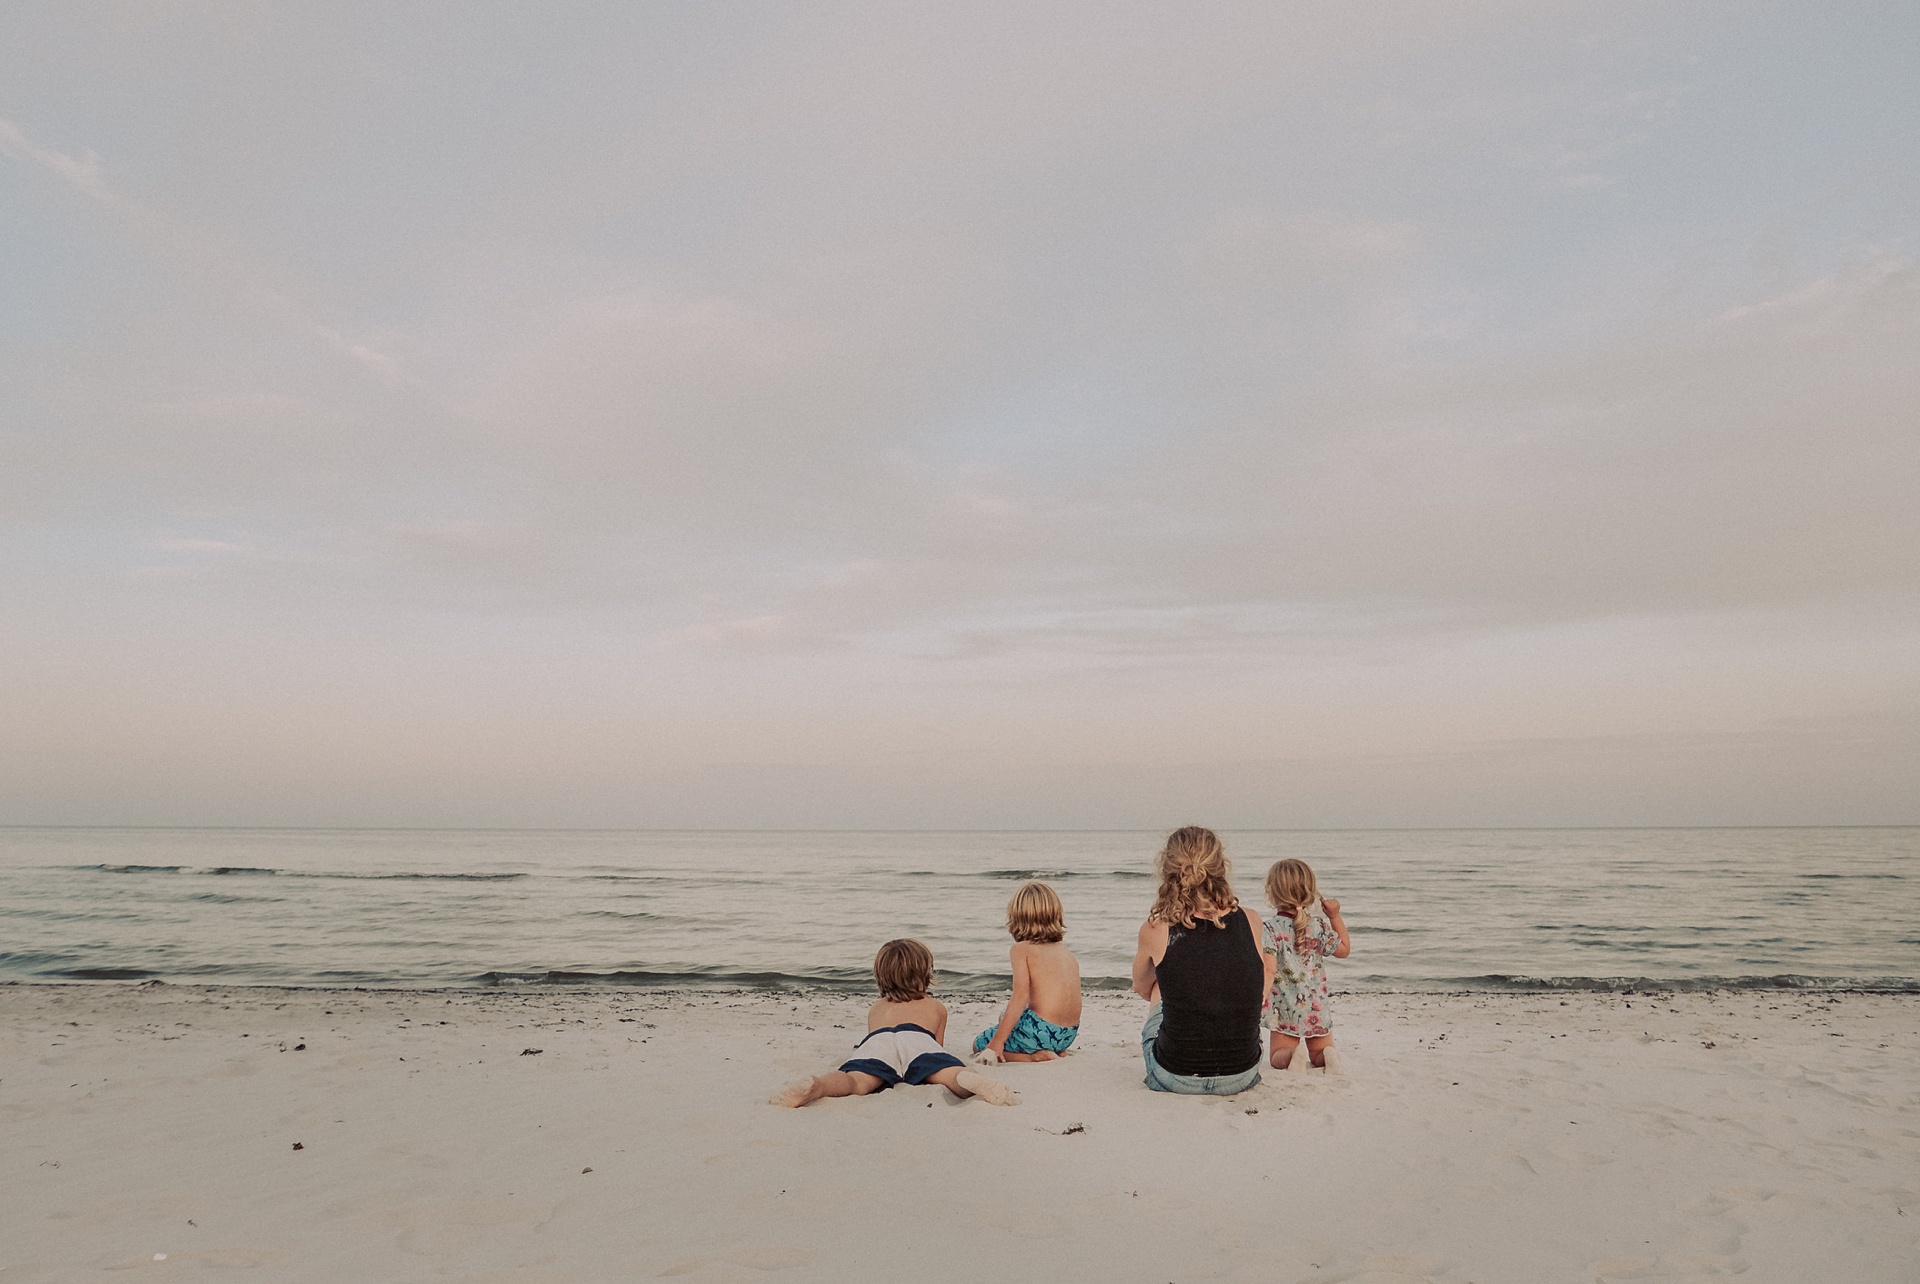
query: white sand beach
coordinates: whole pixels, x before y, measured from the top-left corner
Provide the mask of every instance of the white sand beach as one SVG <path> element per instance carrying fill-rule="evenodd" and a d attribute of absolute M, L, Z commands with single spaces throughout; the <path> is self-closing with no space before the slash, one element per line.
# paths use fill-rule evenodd
<path fill-rule="evenodd" d="M 527 993 L 13 985 L 0 993 L 0 1282 L 73 1281 L 123 1269 L 164 1280 L 213 1276 L 303 1281 L 897 1280 L 940 1279 L 1459 1281 L 1914 1279 L 1920 1272 L 1920 999 L 1866 995 L 1342 996 L 1345 1079 L 1277 1074 L 1236 1100 L 1151 1095 L 1140 1086 L 1137 999 L 1091 997 L 1078 1053 L 1057 1064 L 1001 1067 L 1022 1098 L 1009 1110 L 913 1087 L 786 1112 L 764 1103 L 775 1087 L 843 1057 L 866 1007 L 858 997 L 642 992 Z M 990 1002 L 954 1002 L 950 1047 L 994 1016 Z"/>

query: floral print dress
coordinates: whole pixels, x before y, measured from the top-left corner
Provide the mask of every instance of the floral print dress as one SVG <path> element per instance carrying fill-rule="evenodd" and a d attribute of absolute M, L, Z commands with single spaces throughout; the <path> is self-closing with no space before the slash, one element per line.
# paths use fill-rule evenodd
<path fill-rule="evenodd" d="M 1340 939 L 1322 905 L 1316 901 L 1309 912 L 1305 951 L 1296 950 L 1294 920 L 1274 912 L 1262 918 L 1266 939 L 1262 944 L 1276 953 L 1276 966 L 1273 986 L 1262 1022 L 1269 1030 L 1299 1038 L 1326 1036 L 1332 1034 L 1328 982 L 1323 959 L 1339 948 Z"/>

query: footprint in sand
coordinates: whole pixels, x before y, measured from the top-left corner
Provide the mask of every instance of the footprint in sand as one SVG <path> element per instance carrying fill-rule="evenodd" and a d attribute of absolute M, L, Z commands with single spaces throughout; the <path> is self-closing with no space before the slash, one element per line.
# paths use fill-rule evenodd
<path fill-rule="evenodd" d="M 1681 1255 L 1655 1262 L 1633 1257 L 1608 1258 L 1593 1262 L 1589 1268 L 1597 1284 L 1607 1281 L 1673 1277 L 1677 1275 L 1691 1277 L 1744 1274 L 1750 1266 L 1744 1259 L 1724 1254 L 1695 1254 Z"/>
<path fill-rule="evenodd" d="M 1069 1224 L 1061 1218 L 1052 1214 L 1036 1210 L 1025 1210 L 1011 1214 L 988 1218 L 988 1224 L 997 1229 L 1025 1238 L 1049 1238 L 1066 1234 L 1070 1228 Z"/>
<path fill-rule="evenodd" d="M 158 1264 L 176 1266 L 180 1263 L 195 1262 L 210 1266 L 228 1268 L 253 1268 L 277 1265 L 289 1255 L 285 1251 L 241 1248 L 218 1248 L 146 1255 L 132 1260 L 111 1265 L 106 1270 L 126 1270 Z"/>
<path fill-rule="evenodd" d="M 793 1247 L 770 1247 L 741 1250 L 722 1255 L 688 1259 L 668 1266 L 658 1272 L 657 1277 L 671 1277 L 691 1274 L 711 1265 L 729 1265 L 750 1267 L 757 1270 L 768 1271 L 798 1267 L 811 1263 L 817 1255 L 814 1251 Z"/>
<path fill-rule="evenodd" d="M 1344 1284 L 1432 1284 L 1434 1274 L 1444 1271 L 1446 1267 L 1442 1260 L 1429 1256 L 1404 1256 L 1382 1255 L 1368 1257 L 1361 1264 L 1361 1269 L 1357 1274 L 1336 1276 Z"/>
<path fill-rule="evenodd" d="M 1555 1146 L 1547 1148 L 1549 1154 L 1567 1166 L 1582 1171 L 1589 1171 L 1615 1162 L 1612 1158 L 1583 1151 L 1571 1147 Z"/>
<path fill-rule="evenodd" d="M 1744 1259 L 1727 1254 L 1692 1253 L 1679 1255 L 1670 1260 L 1672 1267 L 1679 1272 L 1697 1275 L 1732 1275 L 1746 1273 L 1749 1265 Z"/>
<path fill-rule="evenodd" d="M 1404 1275 L 1428 1275 L 1441 1272 L 1447 1268 L 1442 1260 L 1431 1256 L 1372 1256 L 1363 1261 L 1362 1266 L 1370 1271 L 1396 1273 Z"/>
<path fill-rule="evenodd" d="M 408 1254 L 430 1257 L 458 1256 L 473 1251 L 477 1237 L 499 1232 L 518 1224 L 543 1222 L 552 1216 L 552 1207 L 500 1201 L 462 1201 L 439 1204 L 408 1205 L 388 1210 L 378 1220 L 399 1229 L 393 1240 L 395 1247 Z"/>
<path fill-rule="evenodd" d="M 408 1205 L 386 1210 L 380 1218 L 388 1226 L 407 1227 L 445 1225 L 475 1227 L 494 1226 L 523 1221 L 542 1221 L 553 1215 L 551 1206 L 526 1204 L 503 1201 L 462 1201 L 439 1204 Z"/>

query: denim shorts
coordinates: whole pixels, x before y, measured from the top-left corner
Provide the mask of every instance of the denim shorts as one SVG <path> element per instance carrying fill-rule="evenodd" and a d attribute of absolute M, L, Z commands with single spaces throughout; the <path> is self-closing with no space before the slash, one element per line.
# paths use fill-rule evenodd
<path fill-rule="evenodd" d="M 1203 1077 L 1175 1074 L 1160 1067 L 1154 1056 L 1154 1044 L 1164 1018 L 1161 1004 L 1154 1004 L 1141 1031 L 1146 1086 L 1151 1090 L 1189 1095 L 1232 1095 L 1248 1090 L 1261 1081 L 1260 1062 L 1244 1072 L 1232 1075 Z"/>

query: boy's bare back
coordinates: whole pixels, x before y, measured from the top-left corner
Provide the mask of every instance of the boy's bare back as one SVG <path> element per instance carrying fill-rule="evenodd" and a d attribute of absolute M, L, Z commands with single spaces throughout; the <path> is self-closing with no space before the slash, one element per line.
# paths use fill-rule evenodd
<path fill-rule="evenodd" d="M 1063 942 L 1048 943 L 1016 941 L 1010 952 L 1010 962 L 1016 973 L 1024 967 L 1028 981 L 1028 1008 L 1041 1019 L 1063 1027 L 1077 1027 L 1081 1021 L 1082 1005 L 1079 964 L 1071 951 Z"/>
<path fill-rule="evenodd" d="M 910 1001 L 898 1001 L 882 998 L 870 1007 L 867 1026 L 869 1032 L 905 1024 L 917 1025 L 931 1034 L 936 1042 L 944 1043 L 948 1014 L 946 1005 L 930 996 Z"/>

